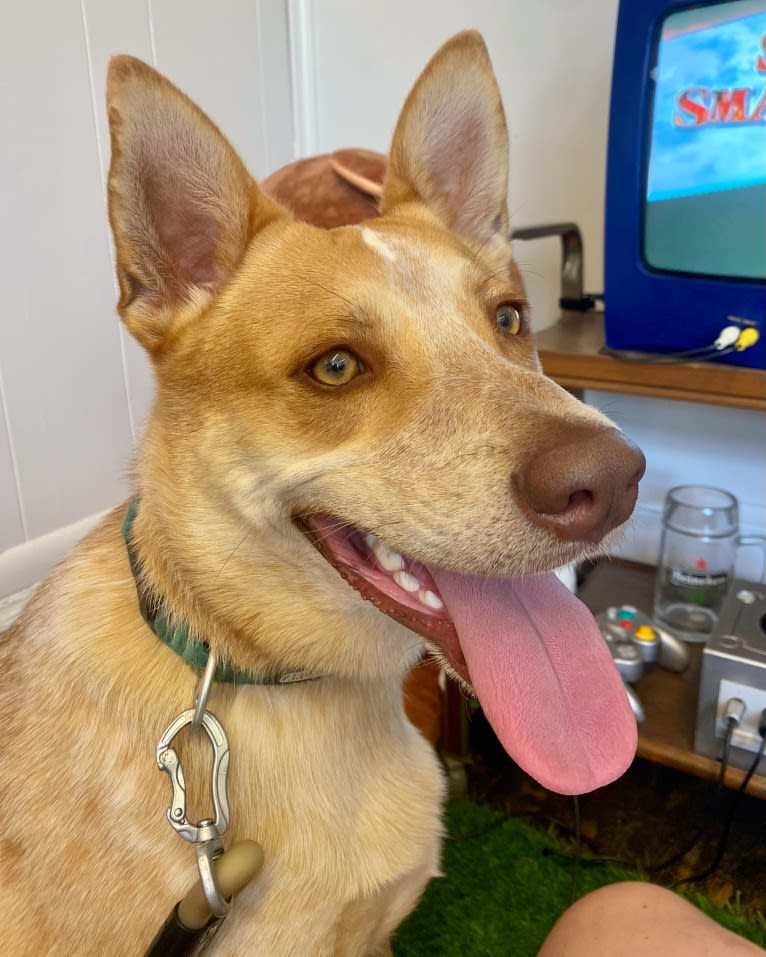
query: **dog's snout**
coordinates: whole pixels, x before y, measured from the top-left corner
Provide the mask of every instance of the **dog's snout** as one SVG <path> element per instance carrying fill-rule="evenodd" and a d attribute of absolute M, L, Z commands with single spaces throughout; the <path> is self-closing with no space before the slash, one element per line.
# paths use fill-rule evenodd
<path fill-rule="evenodd" d="M 616 428 L 584 425 L 560 430 L 557 440 L 532 456 L 513 478 L 513 486 L 537 524 L 548 527 L 564 540 L 597 543 L 610 531 L 627 520 L 634 508 L 638 492 L 638 483 L 645 470 L 645 459 L 638 447 Z"/>

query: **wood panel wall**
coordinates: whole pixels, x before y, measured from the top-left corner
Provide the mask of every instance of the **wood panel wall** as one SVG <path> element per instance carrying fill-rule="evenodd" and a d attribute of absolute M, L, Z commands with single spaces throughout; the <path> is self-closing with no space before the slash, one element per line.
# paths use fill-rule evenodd
<path fill-rule="evenodd" d="M 109 161 L 109 141 L 103 92 L 109 56 L 123 52 L 139 56 L 165 73 L 203 106 L 232 140 L 255 175 L 264 175 L 294 158 L 288 0 L 29 0 L 6 11 L 0 36 L 0 446 L 0 579 L 3 575 L 2 555 L 110 507 L 126 495 L 132 449 L 151 400 L 151 377 L 142 352 L 117 322 L 111 239 L 106 222 L 105 179 Z M 0 580 L 0 595 L 19 583 Z"/>

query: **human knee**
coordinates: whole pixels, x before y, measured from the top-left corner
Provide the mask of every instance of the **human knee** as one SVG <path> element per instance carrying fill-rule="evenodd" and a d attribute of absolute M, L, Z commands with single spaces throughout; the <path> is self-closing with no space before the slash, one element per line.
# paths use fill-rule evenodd
<path fill-rule="evenodd" d="M 619 952 L 637 957 L 655 957 L 660 953 L 671 953 L 678 957 L 697 957 L 701 954 L 715 954 L 728 957 L 747 957 L 763 953 L 752 944 L 718 925 L 691 904 L 665 888 L 645 882 L 623 882 L 605 886 L 584 896 L 569 908 L 558 921 L 543 946 L 538 957 L 588 957 Z"/>

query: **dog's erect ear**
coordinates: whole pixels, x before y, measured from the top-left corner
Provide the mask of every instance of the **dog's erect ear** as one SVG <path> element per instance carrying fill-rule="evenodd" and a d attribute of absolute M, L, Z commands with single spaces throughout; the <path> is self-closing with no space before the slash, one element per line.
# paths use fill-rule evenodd
<path fill-rule="evenodd" d="M 407 98 L 393 136 L 381 207 L 384 214 L 403 202 L 420 201 L 434 211 L 448 227 L 472 242 L 491 247 L 493 237 L 508 243 L 507 185 L 508 173 L 508 134 L 499 90 L 483 39 L 476 31 L 465 31 L 451 38 L 432 58 Z"/>
<path fill-rule="evenodd" d="M 111 134 L 112 156 L 109 178 L 109 214 L 115 241 L 117 270 L 121 294 L 118 309 L 129 329 L 146 348 L 153 351 L 162 343 L 175 312 L 186 304 L 201 304 L 221 287 L 238 264 L 252 235 L 283 212 L 260 192 L 237 154 L 206 115 L 172 84 L 145 63 L 131 57 L 119 56 L 111 61 L 108 74 L 107 101 Z"/>

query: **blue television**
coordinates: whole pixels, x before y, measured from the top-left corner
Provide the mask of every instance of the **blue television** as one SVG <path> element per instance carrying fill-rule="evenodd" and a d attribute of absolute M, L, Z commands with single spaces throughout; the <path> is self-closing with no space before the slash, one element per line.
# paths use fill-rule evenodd
<path fill-rule="evenodd" d="M 705 349 L 728 324 L 757 331 L 759 338 L 750 348 L 716 355 L 720 361 L 764 369 L 766 361 L 766 0 L 730 0 L 692 4 L 678 0 L 620 0 L 612 80 L 607 166 L 605 244 L 605 324 L 607 349 L 664 355 Z"/>

